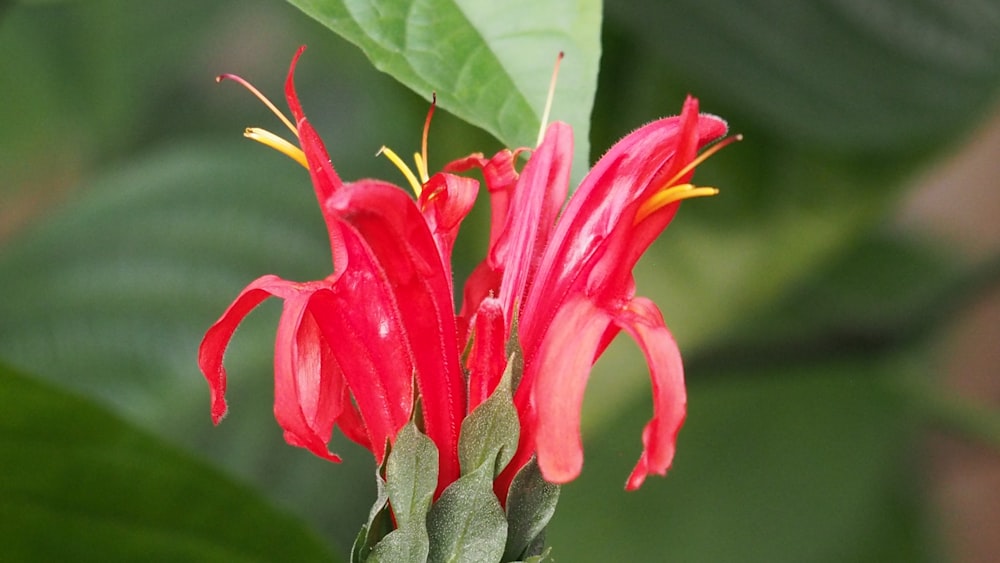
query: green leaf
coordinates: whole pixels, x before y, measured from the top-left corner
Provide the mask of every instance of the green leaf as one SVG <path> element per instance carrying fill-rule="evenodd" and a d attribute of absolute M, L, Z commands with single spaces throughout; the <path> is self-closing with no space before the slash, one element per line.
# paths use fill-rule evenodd
<path fill-rule="evenodd" d="M 1000 33 L 995 6 L 970 2 L 883 0 L 875 4 L 840 0 L 827 0 L 791 5 L 765 0 L 681 0 L 670 2 L 645 1 L 608 4 L 609 25 L 624 24 L 630 36 L 638 39 L 644 55 L 654 54 L 664 62 L 663 69 L 694 93 L 737 110 L 757 128 L 764 127 L 786 138 L 811 146 L 850 152 L 871 151 L 882 154 L 936 145 L 966 127 L 974 116 L 996 101 L 1000 82 L 1000 67 L 995 63 L 1000 49 Z"/>
<path fill-rule="evenodd" d="M 507 504 L 508 536 L 503 560 L 511 560 L 539 555 L 544 545 L 544 532 L 555 511 L 559 495 L 560 487 L 544 480 L 540 472 L 536 461 L 533 457 L 530 462 L 521 469 L 514 478 L 508 493 Z"/>
<path fill-rule="evenodd" d="M 499 475 L 511 460 L 517 448 L 520 429 L 518 415 L 513 403 L 511 386 L 512 376 L 517 356 L 513 353 L 508 359 L 507 365 L 496 388 L 489 398 L 481 404 L 463 420 L 459 440 L 458 454 L 463 474 L 467 474 L 485 463 L 495 460 L 493 476 Z"/>
<path fill-rule="evenodd" d="M 154 560 L 197 561 L 329 561 L 333 559 L 323 545 L 302 523 L 274 509 L 255 492 L 132 427 L 97 406 L 0 365 L 0 393 L 5 399 L 0 415 L 0 466 L 4 467 L 0 488 L 0 527 L 3 531 L 4 558 L 20 561 L 143 561 Z"/>
<path fill-rule="evenodd" d="M 488 131 L 509 147 L 534 147 L 553 67 L 558 52 L 565 52 L 554 102 L 553 118 L 571 123 L 575 131 L 574 176 L 578 181 L 588 167 L 590 115 L 595 92 L 600 51 L 601 2 L 594 0 L 484 2 L 472 0 L 381 0 L 289 0 L 292 4 L 362 49 L 377 69 L 384 71 L 427 99 L 436 91 L 440 106 L 461 118 Z"/>
<path fill-rule="evenodd" d="M 507 523 L 502 507 L 493 492 L 493 460 L 487 460 L 475 470 L 462 476 L 445 490 L 433 506 L 428 517 L 428 528 L 431 540 L 429 563 L 447 562 L 452 563 L 466 562 L 473 563 L 500 561 L 503 553 L 507 529 Z"/>

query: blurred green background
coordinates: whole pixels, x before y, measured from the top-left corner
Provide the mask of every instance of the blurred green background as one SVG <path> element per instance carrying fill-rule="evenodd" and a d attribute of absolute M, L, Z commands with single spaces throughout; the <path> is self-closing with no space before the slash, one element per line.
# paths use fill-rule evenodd
<path fill-rule="evenodd" d="M 672 473 L 628 494 L 622 485 L 640 450 L 640 430 L 649 413 L 648 382 L 640 352 L 628 341 L 616 342 L 594 370 L 584 416 L 586 460 L 582 477 L 565 487 L 548 538 L 558 561 L 985 561 L 1000 549 L 995 532 L 1000 520 L 1000 177 L 1000 3 L 986 1 L 820 0 L 802 3 L 679 0 L 605 6 L 600 73 L 590 135 L 592 160 L 641 123 L 677 112 L 687 91 L 747 138 L 699 168 L 698 183 L 721 187 L 721 196 L 689 203 L 645 258 L 636 274 L 640 293 L 655 299 L 685 352 L 690 408 Z M 300 94 L 342 177 L 402 179 L 376 152 L 383 143 L 405 153 L 417 147 L 427 102 L 372 66 L 359 50 L 287 3 L 261 0 L 205 2 L 0 2 L 0 362 L 0 541 L 7 560 L 319 560 L 344 556 L 374 496 L 371 455 L 340 440 L 334 447 L 346 462 L 334 466 L 284 443 L 272 415 L 271 350 L 278 308 L 269 302 L 246 321 L 228 353 L 231 413 L 220 427 L 210 426 L 207 388 L 194 363 L 199 338 L 245 284 L 265 272 L 302 280 L 324 277 L 330 269 L 325 231 L 305 174 L 290 160 L 239 138 L 248 124 L 279 129 L 265 109 L 234 84 L 217 86 L 212 78 L 225 71 L 242 75 L 278 101 L 290 56 L 299 44 L 310 45 L 296 75 Z M 431 169 L 474 151 L 495 152 L 501 142 L 441 111 L 431 131 Z M 462 276 L 482 253 L 488 218 L 479 208 L 464 227 L 456 270 Z"/>

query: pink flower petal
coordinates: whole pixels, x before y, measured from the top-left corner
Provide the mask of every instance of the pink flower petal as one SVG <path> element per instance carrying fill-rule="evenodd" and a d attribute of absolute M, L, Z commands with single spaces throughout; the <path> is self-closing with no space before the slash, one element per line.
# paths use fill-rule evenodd
<path fill-rule="evenodd" d="M 553 483 L 566 483 L 579 475 L 583 462 L 583 453 L 580 432 L 580 416 L 586 385 L 601 338 L 611 321 L 611 317 L 585 298 L 577 298 L 566 303 L 560 310 L 553 321 L 534 363 L 525 369 L 534 373 L 532 395 L 536 413 L 536 420 L 533 429 L 539 467 L 546 480 Z"/>
<path fill-rule="evenodd" d="M 644 449 L 639 461 L 628 479 L 626 489 L 636 490 L 650 473 L 665 475 L 672 462 L 675 451 L 677 435 L 685 419 L 686 401 L 683 366 L 679 349 L 673 337 L 665 325 L 661 313 L 653 302 L 645 298 L 639 297 L 632 300 L 627 308 L 616 316 L 615 323 L 634 338 L 645 356 L 649 368 L 652 385 L 653 417 L 645 427 L 642 438 Z"/>
<path fill-rule="evenodd" d="M 468 403 L 467 411 L 471 412 L 491 395 L 500 379 L 507 364 L 504 316 L 499 300 L 495 298 L 488 298 L 483 300 L 475 317 L 475 330 L 472 336 L 472 346 L 468 359 L 469 381 Z"/>
<path fill-rule="evenodd" d="M 224 396 L 227 385 L 227 375 L 223 365 L 224 353 L 238 325 L 249 312 L 270 296 L 284 297 L 294 295 L 297 284 L 282 279 L 273 275 L 265 275 L 252 282 L 243 290 L 215 323 L 206 332 L 199 349 L 198 364 L 209 385 L 211 394 L 211 415 L 214 423 L 218 424 L 228 411 Z"/>
<path fill-rule="evenodd" d="M 504 277 L 499 296 L 507 316 L 513 318 L 515 301 L 523 306 L 525 294 L 539 265 L 542 254 L 547 246 L 558 214 L 568 193 L 571 161 L 573 147 L 572 132 L 569 126 L 556 122 L 549 127 L 543 141 L 533 153 L 521 174 L 516 187 L 505 227 L 496 245 L 496 259 L 504 265 Z"/>

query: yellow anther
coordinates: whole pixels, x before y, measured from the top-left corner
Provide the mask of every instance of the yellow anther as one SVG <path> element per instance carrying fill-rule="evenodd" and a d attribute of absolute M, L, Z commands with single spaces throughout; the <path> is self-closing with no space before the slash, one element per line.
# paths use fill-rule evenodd
<path fill-rule="evenodd" d="M 429 181 L 429 175 L 427 165 L 422 156 L 421 153 L 414 153 L 414 159 L 419 177 L 422 183 L 425 183 Z"/>
<path fill-rule="evenodd" d="M 252 127 L 245 130 L 244 136 L 276 150 L 293 159 L 307 169 L 309 168 L 305 154 L 299 147 L 276 135 L 266 130 L 260 128 Z"/>
<path fill-rule="evenodd" d="M 411 186 L 416 196 L 419 198 L 422 190 L 422 185 L 412 171 L 396 153 L 390 149 L 382 145 L 376 156 L 384 154 L 403 174 Z"/>
<path fill-rule="evenodd" d="M 672 203 L 690 198 L 713 196 L 718 194 L 719 190 L 713 187 L 709 187 L 695 186 L 691 184 L 680 184 L 657 192 L 642 204 L 636 214 L 633 224 L 638 224 L 653 213 Z"/>
<path fill-rule="evenodd" d="M 734 142 L 742 140 L 742 135 L 738 134 L 731 137 L 726 138 L 712 146 L 697 156 L 689 163 L 678 171 L 664 186 L 645 201 L 640 207 L 636 214 L 633 224 L 638 224 L 654 212 L 672 203 L 690 198 L 713 196 L 719 194 L 719 189 L 712 187 L 696 186 L 690 183 L 676 184 L 681 178 L 688 174 L 703 162 L 723 148 Z"/>

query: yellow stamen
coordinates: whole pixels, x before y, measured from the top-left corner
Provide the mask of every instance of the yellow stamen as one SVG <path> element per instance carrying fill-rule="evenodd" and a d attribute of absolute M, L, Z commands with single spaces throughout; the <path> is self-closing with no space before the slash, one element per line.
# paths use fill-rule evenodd
<path fill-rule="evenodd" d="M 564 52 L 559 52 L 553 71 L 541 121 L 541 125 L 537 139 L 536 146 L 540 145 L 544 138 L 545 131 L 549 117 L 554 96 L 560 63 L 564 57 Z"/>
<path fill-rule="evenodd" d="M 308 170 L 308 165 L 306 157 L 303 151 L 298 147 L 286 140 L 266 130 L 254 127 L 245 129 L 244 136 L 265 145 L 278 151 L 293 159 Z"/>
<path fill-rule="evenodd" d="M 738 134 L 732 137 L 726 138 L 706 150 L 677 172 L 663 187 L 642 203 L 636 214 L 633 224 L 638 224 L 653 213 L 672 203 L 690 198 L 713 196 L 719 193 L 718 188 L 703 186 L 696 186 L 690 183 L 674 184 L 706 160 L 723 148 L 734 142 L 742 140 L 742 135 Z"/>
<path fill-rule="evenodd" d="M 742 134 L 738 134 L 731 137 L 726 138 L 712 146 L 699 155 L 688 164 L 675 174 L 675 176 L 668 181 L 665 186 L 672 186 L 684 176 L 693 170 L 699 165 L 719 151 L 723 148 L 734 142 L 741 141 L 743 138 Z"/>
<path fill-rule="evenodd" d="M 417 178 L 412 171 L 396 153 L 387 147 L 382 146 L 376 155 L 376 156 L 384 154 L 403 174 L 411 186 L 416 196 L 419 197 L 422 189 L 421 185 Z"/>
<path fill-rule="evenodd" d="M 640 207 L 636 214 L 634 224 L 638 224 L 654 212 L 672 203 L 690 198 L 713 196 L 720 192 L 717 188 L 711 187 L 695 186 L 691 184 L 681 184 L 658 192 L 644 202 Z"/>
<path fill-rule="evenodd" d="M 216 82 L 220 83 L 224 80 L 231 80 L 238 83 L 248 90 L 276 115 L 295 136 L 298 137 L 298 133 L 297 129 L 287 117 L 265 96 L 261 92 L 248 82 L 242 78 L 238 76 L 230 74 L 224 74 L 216 77 Z"/>
<path fill-rule="evenodd" d="M 422 183 L 425 183 L 429 181 L 429 176 L 427 166 L 427 164 L 420 153 L 414 153 L 414 159 L 418 175 Z"/>

